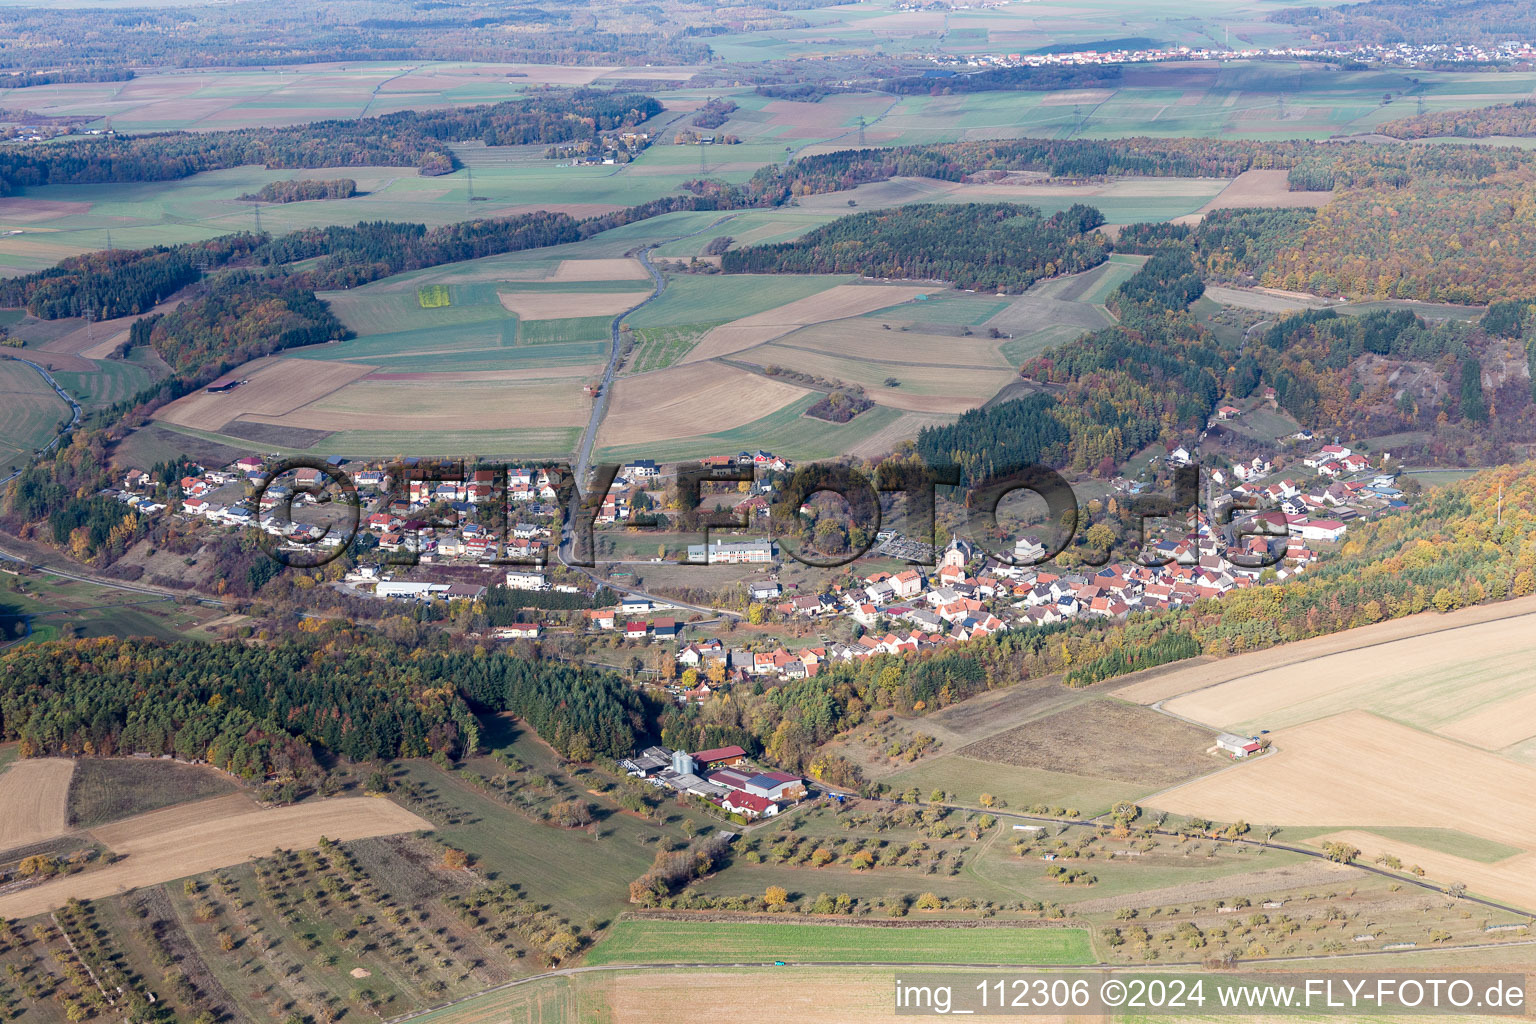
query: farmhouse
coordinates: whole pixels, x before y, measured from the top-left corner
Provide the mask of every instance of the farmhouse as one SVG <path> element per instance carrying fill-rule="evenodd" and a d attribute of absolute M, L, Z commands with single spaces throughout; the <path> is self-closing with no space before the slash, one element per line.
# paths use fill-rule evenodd
<path fill-rule="evenodd" d="M 780 809 L 778 803 L 770 799 L 747 792 L 733 792 L 722 798 L 721 805 L 725 810 L 742 815 L 750 820 L 756 818 L 776 815 Z"/>

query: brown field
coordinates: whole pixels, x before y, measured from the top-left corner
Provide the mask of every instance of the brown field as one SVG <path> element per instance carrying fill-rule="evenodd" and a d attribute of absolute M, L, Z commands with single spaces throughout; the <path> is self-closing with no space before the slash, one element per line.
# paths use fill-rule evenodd
<path fill-rule="evenodd" d="M 97 322 L 88 325 L 80 321 L 70 321 L 81 324 L 75 329 L 36 346 L 36 350 L 53 354 L 79 356 L 88 359 L 103 359 L 111 355 L 127 338 L 132 325 L 142 316 L 137 314 Z M 183 301 L 178 298 L 157 304 L 149 313 L 165 313 L 174 310 Z"/>
<path fill-rule="evenodd" d="M 946 289 L 942 285 L 921 286 L 837 285 L 827 290 L 764 312 L 736 320 L 711 330 L 681 362 L 685 364 L 736 353 L 806 325 L 857 316 L 910 300 L 921 294 L 932 294 Z"/>
<path fill-rule="evenodd" d="M 548 280 L 557 281 L 647 280 L 650 275 L 639 260 L 631 258 L 604 258 L 600 259 L 563 259 Z"/>
<path fill-rule="evenodd" d="M 612 402 L 600 433 L 598 445 L 633 444 L 687 437 L 736 428 L 768 414 L 807 394 L 807 390 L 729 366 L 715 365 L 704 371 L 680 366 L 626 378 L 615 383 Z"/>
<path fill-rule="evenodd" d="M 1536 691 L 1522 696 L 1491 704 L 1441 727 L 1437 731 L 1445 736 L 1487 749 L 1498 749 L 1517 744 L 1536 735 Z"/>
<path fill-rule="evenodd" d="M 1526 907 L 1536 906 L 1536 853 L 1523 854 L 1490 864 L 1413 845 L 1363 831 L 1345 830 L 1308 839 L 1309 845 L 1320 847 L 1331 841 L 1343 842 L 1362 850 L 1361 861 L 1371 862 L 1383 854 L 1395 855 L 1407 866 L 1417 865 L 1425 870 L 1427 879 L 1441 885 L 1463 883 L 1474 893 Z"/>
<path fill-rule="evenodd" d="M 559 319 L 620 314 L 644 301 L 651 293 L 643 291 L 562 293 L 558 292 L 522 292 L 511 291 L 498 293 L 503 307 L 525 320 Z"/>
<path fill-rule="evenodd" d="M 247 365 L 234 372 L 250 382 L 224 394 L 211 395 L 201 390 L 176 401 L 160 411 L 156 418 L 181 426 L 216 431 L 234 419 L 282 416 L 337 390 L 373 371 L 377 367 L 362 364 L 267 357 Z"/>
<path fill-rule="evenodd" d="M 1288 186 L 1288 172 L 1284 170 L 1249 170 L 1240 174 L 1218 194 L 1193 214 L 1174 219 L 1174 223 L 1197 224 L 1210 212 L 1221 209 L 1252 208 L 1321 208 L 1334 198 L 1331 191 L 1291 191 Z"/>
<path fill-rule="evenodd" d="M 50 220 L 61 217 L 88 213 L 92 204 L 88 202 L 36 199 L 13 196 L 0 199 L 0 224 L 7 223 L 24 224 Z"/>
<path fill-rule="evenodd" d="M 988 737 L 958 750 L 959 755 L 991 762 L 1157 786 L 1170 786 L 1216 769 L 1220 763 L 1204 753 L 1214 740 L 1210 733 L 1138 705 L 1110 698 L 1085 702 Z"/>
<path fill-rule="evenodd" d="M 902 441 L 916 438 L 923 428 L 953 422 L 954 417 L 949 415 L 920 413 L 905 413 L 895 421 L 851 448 L 846 453 L 855 458 L 877 458 L 890 452 Z"/>
<path fill-rule="evenodd" d="M 892 319 L 893 329 L 885 330 L 880 320 L 861 318 L 827 325 L 812 325 L 784 338 L 781 344 L 801 346 L 834 355 L 878 361 L 907 362 L 929 365 L 1015 369 L 998 351 L 1000 340 L 987 338 L 979 332 L 969 336 L 897 329 L 903 321 Z"/>
<path fill-rule="evenodd" d="M 68 791 L 75 764 L 69 759 L 48 758 L 19 760 L 0 772 L 0 850 L 17 849 L 67 832 Z"/>
<path fill-rule="evenodd" d="M 591 402 L 573 378 L 553 380 L 537 378 L 519 382 L 470 380 L 447 382 L 436 379 L 402 382 L 357 380 L 309 404 L 271 420 L 284 426 L 318 430 L 391 430 L 434 431 L 476 429 L 493 430 L 533 427 L 567 427 L 585 424 Z"/>
<path fill-rule="evenodd" d="M 742 1001 L 743 988 L 752 981 L 752 975 L 727 971 L 690 971 L 685 974 L 653 971 L 605 975 L 600 979 L 583 976 L 581 983 L 588 1000 L 599 996 L 608 1013 L 601 1019 L 618 1024 L 671 1024 L 678 1020 L 702 1018 L 741 1021 L 771 1020 L 775 1024 L 895 1024 L 912 1018 L 895 1015 L 892 1004 L 893 972 L 850 969 L 826 973 L 816 980 L 799 978 L 802 969 L 795 969 L 794 981 L 774 988 L 771 1014 L 764 1014 L 761 1006 L 749 1009 Z M 1054 1015 L 1029 1016 L 1031 1024 L 1060 1024 L 1072 1020 L 1095 1020 L 1099 1018 L 1071 1018 Z M 726 1007 L 740 1007 L 734 1014 Z"/>
<path fill-rule="evenodd" d="M 1274 733 L 1274 753 L 1146 799 L 1147 804 L 1176 813 L 1286 825 L 1450 827 L 1536 852 L 1536 816 L 1531 815 L 1536 792 L 1536 769 L 1405 726 L 1363 711 L 1350 712 Z"/>
<path fill-rule="evenodd" d="M 91 834 L 125 859 L 115 864 L 0 897 L 0 916 L 18 920 L 55 909 L 70 898 L 95 899 L 232 865 L 270 852 L 274 847 L 301 848 L 315 845 L 322 836 L 339 841 L 430 829 L 432 825 L 388 800 L 363 797 L 336 798 L 269 810 L 256 809 L 246 797 L 237 794 L 152 813 L 94 830 Z"/>
<path fill-rule="evenodd" d="M 605 364 L 600 361 L 589 364 L 554 367 L 539 367 L 478 371 L 422 372 L 391 373 L 386 371 L 370 373 L 359 379 L 358 383 L 380 382 L 425 381 L 437 384 L 462 383 L 482 383 L 502 381 L 544 381 L 559 378 L 580 378 L 602 373 Z"/>

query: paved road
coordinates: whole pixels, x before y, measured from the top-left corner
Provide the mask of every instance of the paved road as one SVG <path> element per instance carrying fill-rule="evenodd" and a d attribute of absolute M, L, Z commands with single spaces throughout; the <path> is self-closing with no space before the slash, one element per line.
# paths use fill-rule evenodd
<path fill-rule="evenodd" d="M 625 317 L 659 298 L 666 289 L 666 279 L 650 260 L 651 252 L 661 245 L 695 236 L 711 230 L 736 216 L 738 210 L 718 218 L 702 228 L 642 248 L 635 254 L 652 278 L 652 292 L 645 299 L 616 316 L 611 323 L 611 353 L 577 453 L 573 477 L 581 488 L 587 487 L 592 449 L 608 408 L 613 383 L 622 354 L 620 325 Z M 573 565 L 571 559 L 574 536 L 573 525 L 582 511 L 577 492 L 573 490 L 570 506 L 567 510 L 556 554 L 562 564 L 595 582 L 624 595 L 642 597 L 657 603 L 715 616 L 741 618 L 740 613 L 692 604 L 648 593 L 643 590 L 614 583 L 583 567 Z"/>
<path fill-rule="evenodd" d="M 9 358 L 32 367 L 72 409 L 72 417 L 70 423 L 41 450 L 39 455 L 45 455 L 58 445 L 65 434 L 79 424 L 82 414 L 82 408 L 78 402 L 61 387 L 46 368 L 20 356 L 10 355 Z M 20 475 L 20 469 L 0 479 L 0 486 Z"/>

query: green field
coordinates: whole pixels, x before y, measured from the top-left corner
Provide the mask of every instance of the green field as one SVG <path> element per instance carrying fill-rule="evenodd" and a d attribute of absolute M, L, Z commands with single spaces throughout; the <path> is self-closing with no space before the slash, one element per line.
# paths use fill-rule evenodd
<path fill-rule="evenodd" d="M 715 321 L 709 323 L 680 325 L 665 327 L 638 328 L 633 332 L 634 348 L 627 367 L 627 372 L 637 373 L 666 368 L 684 357 L 709 330 L 726 321 Z"/>
<path fill-rule="evenodd" d="M 423 286 L 417 290 L 418 305 L 425 309 L 439 308 L 449 306 L 451 302 L 451 296 L 449 286 L 441 284 Z"/>
<path fill-rule="evenodd" d="M 672 461 L 761 447 L 795 460 L 825 459 L 845 453 L 900 418 L 900 411 L 879 406 L 860 414 L 847 424 L 836 424 L 804 415 L 804 411 L 822 397 L 812 393 L 774 412 L 735 429 L 662 442 L 603 447 L 597 454 L 602 460 L 623 462 L 636 458 L 651 458 L 661 461 Z"/>
<path fill-rule="evenodd" d="M 151 598 L 144 595 L 109 589 L 89 583 L 43 575 L 22 579 L 0 575 L 0 603 L 11 606 L 14 613 L 31 619 L 31 642 L 55 638 L 65 631 L 84 637 L 111 636 L 145 636 L 167 640 L 198 634 L 197 625 L 215 616 L 216 612 L 196 606 L 183 606 L 168 598 Z"/>
<path fill-rule="evenodd" d="M 985 761 L 953 754 L 944 754 L 921 761 L 915 767 L 903 770 L 882 780 L 898 791 L 915 786 L 924 794 L 936 788 L 945 790 L 953 801 L 976 806 L 981 793 L 986 792 L 1006 801 L 1008 807 L 1015 809 L 1036 804 L 1056 805 L 1078 810 L 1084 819 L 1105 812 L 1117 801 L 1145 795 L 1147 787 L 1108 780 Z"/>
<path fill-rule="evenodd" d="M 5 476 L 35 450 L 47 444 L 69 418 L 71 410 L 32 367 L 9 359 L 0 359 L 0 476 Z"/>
<path fill-rule="evenodd" d="M 114 360 L 93 360 L 98 369 L 94 372 L 53 371 L 53 375 L 60 385 L 86 408 L 108 406 L 131 398 L 150 384 L 152 377 L 148 370 L 138 364 Z"/>
<path fill-rule="evenodd" d="M 586 959 L 593 964 L 664 962 L 731 962 L 751 961 L 940 963 L 1085 964 L 1095 960 L 1085 930 L 1062 928 L 889 928 L 810 924 L 681 922 L 625 918 L 617 921 Z"/>
<path fill-rule="evenodd" d="M 1453 829 L 1426 827 L 1393 827 L 1371 826 L 1362 830 L 1390 839 L 1455 856 L 1486 863 L 1493 863 L 1524 853 L 1523 849 Z"/>
<path fill-rule="evenodd" d="M 949 326 L 974 327 L 984 323 L 1009 305 L 1009 300 L 988 296 L 944 293 L 941 297 L 907 302 L 863 315 L 867 319 L 903 321 Z"/>
<path fill-rule="evenodd" d="M 585 342 L 600 342 L 609 340 L 613 318 L 608 316 L 593 316 L 543 320 L 523 321 L 518 334 L 518 343 L 526 345 L 566 344 Z"/>
<path fill-rule="evenodd" d="M 854 279 L 830 275 L 673 275 L 660 298 L 626 317 L 624 322 L 632 328 L 677 326 L 736 319 L 759 313 L 820 292 Z"/>

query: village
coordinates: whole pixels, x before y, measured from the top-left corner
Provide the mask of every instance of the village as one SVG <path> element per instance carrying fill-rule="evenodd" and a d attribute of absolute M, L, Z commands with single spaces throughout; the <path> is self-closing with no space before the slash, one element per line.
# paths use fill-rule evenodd
<path fill-rule="evenodd" d="M 1011 550 L 990 552 L 957 535 L 937 553 L 926 543 L 887 529 L 876 534 L 868 559 L 925 564 L 860 572 L 857 561 L 812 583 L 783 581 L 790 560 L 768 528 L 770 507 L 794 465 L 768 451 L 744 452 L 702 460 L 704 469 L 750 470 L 750 479 L 703 498 L 725 501 L 747 526 L 737 536 L 719 531 L 676 552 L 679 564 L 739 567 L 750 574 L 730 583 L 743 621 L 783 624 L 784 630 L 743 639 L 720 629 L 728 618 L 696 626 L 705 617 L 657 592 L 635 593 L 568 569 L 552 557 L 563 515 L 560 471 L 535 467 L 473 470 L 459 479 L 391 479 L 388 465 L 336 459 L 267 479 L 277 457 L 247 456 L 221 469 L 201 469 L 157 490 L 149 472 L 130 470 L 114 495 L 142 514 L 172 515 L 213 527 L 260 530 L 285 551 L 334 550 L 355 535 L 348 572 L 331 584 L 357 596 L 412 603 L 483 602 L 493 587 L 527 595 L 520 601 L 535 613 L 489 627 L 495 641 L 539 640 L 557 632 L 598 637 L 646 650 L 652 677 L 678 702 L 701 701 L 731 684 L 813 677 L 828 664 L 885 655 L 913 654 L 1012 630 L 1033 630 L 1077 619 L 1116 619 L 1188 606 L 1245 588 L 1297 578 L 1356 523 L 1409 507 L 1393 471 L 1338 443 L 1321 443 L 1305 430 L 1284 439 L 1285 452 L 1220 458 L 1206 472 L 1209 499 L 1192 525 L 1152 539 L 1139 558 L 1093 565 L 1047 560 L 1047 545 L 1032 531 L 1018 535 Z M 641 458 L 621 467 L 595 512 L 596 536 L 622 536 L 653 523 L 679 468 Z M 1168 475 L 1197 462 L 1195 447 L 1174 443 L 1141 476 Z M 1124 500 L 1145 494 L 1156 481 L 1116 477 L 1111 492 Z M 344 488 L 325 487 L 333 473 L 355 485 L 356 506 Z M 1225 404 L 1211 417 L 1212 428 L 1242 414 Z M 434 466 L 406 463 L 409 474 L 440 475 Z M 785 633 L 817 636 L 813 643 L 786 643 Z M 538 616 L 538 608 L 564 608 L 568 614 Z M 654 668 L 663 649 L 668 671 Z M 567 603 L 533 595 L 565 595 Z"/>

